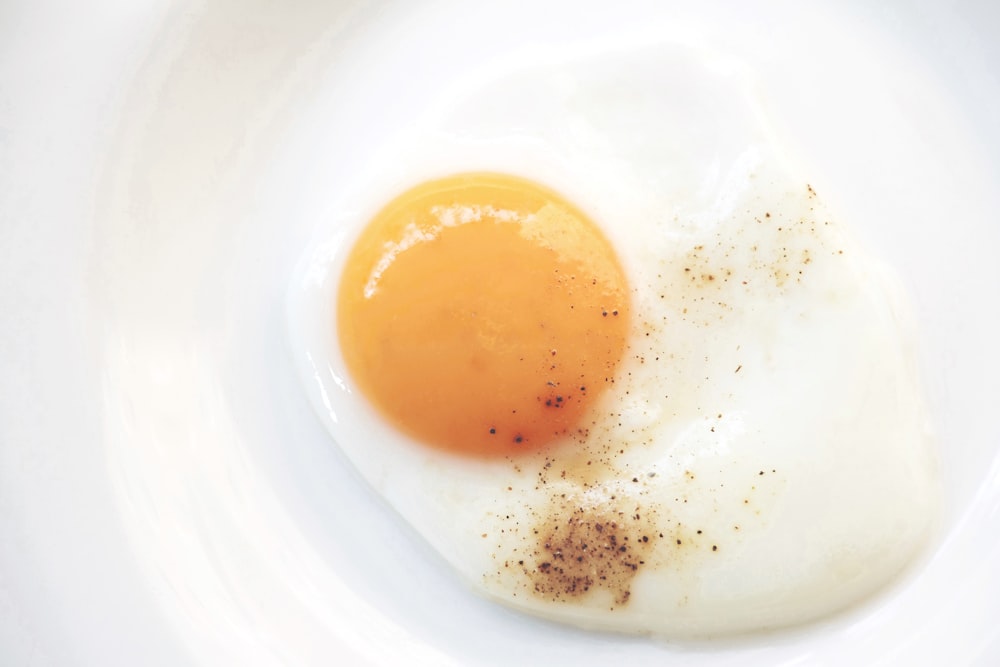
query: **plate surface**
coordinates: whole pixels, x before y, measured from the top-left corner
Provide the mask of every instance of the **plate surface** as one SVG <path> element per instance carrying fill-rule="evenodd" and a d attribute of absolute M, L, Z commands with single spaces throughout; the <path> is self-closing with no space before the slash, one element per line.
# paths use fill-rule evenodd
<path fill-rule="evenodd" d="M 805 9 L 786 3 L 682 8 L 633 1 L 566 13 L 566 3 L 387 3 L 254 0 L 216 3 L 100 0 L 83 8 L 67 2 L 7 3 L 0 11 L 0 395 L 0 663 L 15 665 L 328 664 L 334 656 L 347 664 L 596 664 L 610 659 L 649 666 L 680 656 L 694 665 L 853 664 L 993 664 L 1000 660 L 1000 455 L 1000 428 L 994 415 L 1000 392 L 1000 320 L 996 306 L 1000 163 L 998 10 L 989 3 L 826 4 Z M 942 527 L 922 560 L 892 590 L 849 613 L 808 628 L 727 642 L 677 645 L 573 631 L 508 611 L 472 595 L 351 471 L 310 409 L 288 360 L 284 301 L 288 282 L 317 222 L 330 214 L 329 193 L 453 81 L 508 50 L 558 46 L 622 31 L 669 31 L 735 54 L 756 72 L 763 96 L 791 151 L 869 245 L 898 269 L 915 301 L 922 366 L 940 439 L 944 505 Z"/>

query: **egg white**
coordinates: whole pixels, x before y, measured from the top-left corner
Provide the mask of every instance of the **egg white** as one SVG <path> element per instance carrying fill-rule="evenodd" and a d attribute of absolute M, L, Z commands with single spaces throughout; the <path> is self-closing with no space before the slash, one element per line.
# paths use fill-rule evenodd
<path fill-rule="evenodd" d="M 923 544 L 935 514 L 934 464 L 921 395 L 911 360 L 905 303 L 889 272 L 862 252 L 824 206 L 805 176 L 796 174 L 755 103 L 746 72 L 731 60 L 670 44 L 609 47 L 503 67 L 456 85 L 435 109 L 372 161 L 356 183 L 339 191 L 336 213 L 321 226 L 290 292 L 291 344 L 310 396 L 334 439 L 363 477 L 477 590 L 520 609 L 585 627 L 674 637 L 709 636 L 783 626 L 813 619 L 861 600 L 890 581 Z M 379 207 L 407 187 L 445 174 L 481 170 L 510 172 L 551 186 L 586 211 L 612 240 L 631 282 L 635 307 L 630 345 L 616 380 L 595 413 L 587 442 L 509 461 L 484 462 L 458 459 L 415 444 L 386 425 L 353 387 L 337 348 L 333 307 L 339 275 L 352 239 Z M 580 513 L 596 518 L 619 512 L 622 534 L 653 539 L 635 548 L 636 570 L 581 595 L 568 593 L 539 572 L 545 535 Z"/>

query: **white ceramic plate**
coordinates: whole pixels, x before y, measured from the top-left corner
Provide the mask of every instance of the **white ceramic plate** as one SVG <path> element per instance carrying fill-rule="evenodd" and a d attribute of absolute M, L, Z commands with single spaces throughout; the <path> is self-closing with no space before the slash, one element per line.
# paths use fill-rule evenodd
<path fill-rule="evenodd" d="M 1000 661 L 1000 425 L 1000 321 L 998 317 L 1000 169 L 999 13 L 989 2 L 867 4 L 704 4 L 688 9 L 636 2 L 566 13 L 530 2 L 482 5 L 253 0 L 215 3 L 99 0 L 91 3 L 5 3 L 0 8 L 0 659 L 3 665 L 540 664 L 757 664 L 995 664 Z M 770 112 L 824 194 L 902 275 L 916 302 L 923 366 L 941 444 L 944 525 L 921 561 L 891 591 L 846 614 L 809 628 L 725 642 L 677 645 L 573 631 L 508 611 L 470 594 L 352 473 L 309 408 L 285 353 L 284 294 L 294 266 L 317 221 L 329 214 L 330 189 L 434 97 L 437 87 L 506 49 L 666 26 L 743 58 L 758 74 Z"/>

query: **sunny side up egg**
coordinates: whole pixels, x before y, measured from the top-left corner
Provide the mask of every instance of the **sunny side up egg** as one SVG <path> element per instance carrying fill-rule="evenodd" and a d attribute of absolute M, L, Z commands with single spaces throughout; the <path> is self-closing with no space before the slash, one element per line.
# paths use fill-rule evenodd
<path fill-rule="evenodd" d="M 911 351 L 906 310 L 892 276 L 857 247 L 803 176 L 790 167 L 753 99 L 739 66 L 675 44 L 657 44 L 513 65 L 453 90 L 352 185 L 339 190 L 337 212 L 306 256 L 290 297 L 291 344 L 309 394 L 337 444 L 375 490 L 476 590 L 524 611 L 588 628 L 680 638 L 717 636 L 802 623 L 856 603 L 889 583 L 917 553 L 934 521 L 936 504 L 933 453 Z"/>

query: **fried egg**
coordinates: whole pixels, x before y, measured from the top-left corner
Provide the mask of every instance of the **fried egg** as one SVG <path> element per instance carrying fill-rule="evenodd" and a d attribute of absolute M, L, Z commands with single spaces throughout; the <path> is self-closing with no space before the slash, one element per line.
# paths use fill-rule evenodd
<path fill-rule="evenodd" d="M 322 222 L 289 292 L 290 344 L 309 396 L 347 460 L 475 591 L 526 612 L 586 628 L 678 638 L 718 636 L 786 626 L 822 617 L 865 599 L 895 579 L 924 544 L 937 511 L 933 449 L 914 361 L 905 297 L 890 271 L 860 248 L 805 174 L 798 172 L 755 99 L 747 72 L 723 56 L 673 44 L 595 48 L 498 65 L 443 92 L 438 104 L 360 167 L 357 182 L 333 188 L 334 214 Z"/>

